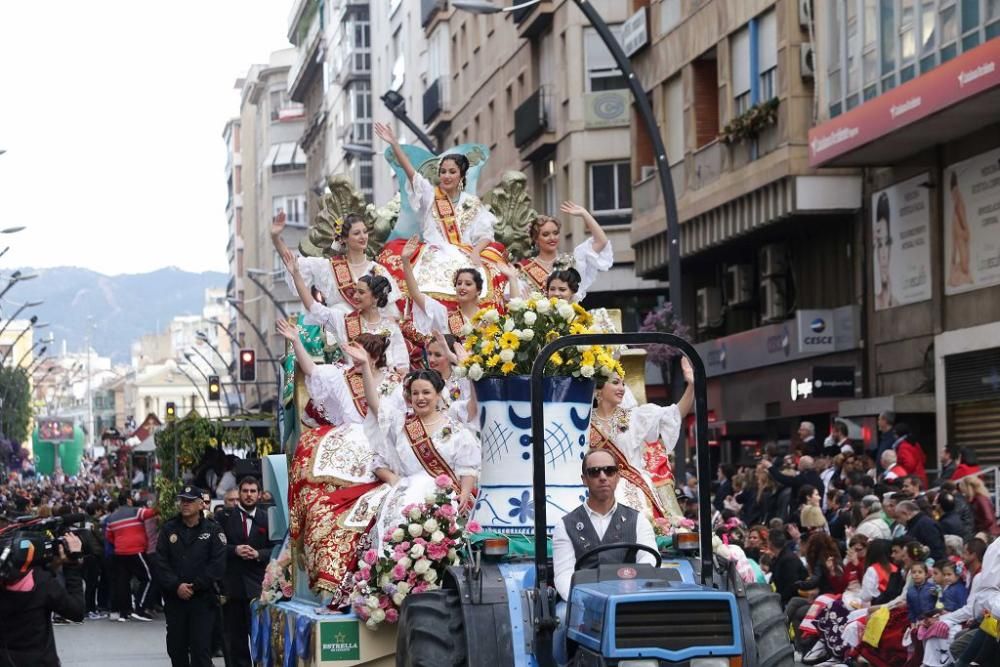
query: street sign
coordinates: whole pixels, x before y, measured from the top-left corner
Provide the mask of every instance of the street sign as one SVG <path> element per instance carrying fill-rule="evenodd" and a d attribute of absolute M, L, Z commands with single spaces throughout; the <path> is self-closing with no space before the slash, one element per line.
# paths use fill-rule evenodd
<path fill-rule="evenodd" d="M 853 398 L 855 394 L 855 366 L 814 366 L 812 373 L 812 392 L 814 398 Z"/>

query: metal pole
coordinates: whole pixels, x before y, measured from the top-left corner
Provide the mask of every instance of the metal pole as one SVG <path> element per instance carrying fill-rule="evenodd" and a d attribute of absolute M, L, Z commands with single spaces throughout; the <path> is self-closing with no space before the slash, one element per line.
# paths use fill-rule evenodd
<path fill-rule="evenodd" d="M 214 371 L 214 365 L 194 346 L 192 346 L 192 350 L 203 360 L 208 364 L 209 368 Z M 224 383 L 222 382 L 220 377 L 219 384 L 225 397 L 227 406 L 231 405 L 230 397 Z M 208 379 L 206 376 L 206 382 Z"/>
<path fill-rule="evenodd" d="M 214 319 L 209 321 L 224 331 L 234 347 L 233 348 L 237 354 L 241 347 L 241 343 L 220 320 Z M 240 384 L 237 378 L 236 371 L 238 365 L 234 360 L 227 363 L 233 367 L 230 373 L 234 385 L 240 397 L 241 410 L 245 411 Z M 258 398 L 258 404 L 260 401 L 260 390 L 258 380 L 253 383 L 256 389 Z M 223 355 L 216 350 L 220 357 L 224 359 Z"/>
<path fill-rule="evenodd" d="M 209 380 L 207 375 L 195 364 L 192 361 L 189 355 L 189 353 L 185 353 L 184 355 L 189 364 L 201 375 L 207 384 L 209 384 Z M 206 409 L 208 412 L 206 416 L 210 418 L 210 407 L 207 401 L 205 401 Z M 219 416 L 222 417 L 221 413 Z"/>
<path fill-rule="evenodd" d="M 92 321 L 92 317 L 88 317 L 87 331 L 85 341 L 85 348 L 87 356 L 86 364 L 87 386 L 86 384 L 87 402 L 87 415 L 88 447 L 88 451 L 93 451 L 94 442 L 93 433 L 93 411 L 92 388 L 91 357 L 90 336 L 92 331 L 95 326 Z"/>
<path fill-rule="evenodd" d="M 233 377 L 230 367 L 232 363 L 231 361 L 227 361 L 217 347 L 212 344 L 206 335 L 205 337 L 199 337 L 199 339 L 206 343 L 215 353 L 225 365 L 227 372 L 231 379 L 231 383 L 236 389 L 241 414 L 244 410 L 243 397 L 238 384 Z M 222 323 L 215 322 L 220 325 Z"/>
<path fill-rule="evenodd" d="M 274 355 L 269 346 L 265 337 L 255 323 L 251 320 L 237 303 L 235 299 L 228 299 L 229 302 L 240 316 L 249 324 L 257 336 L 269 356 L 275 377 L 276 388 L 275 403 L 275 426 L 279 441 L 281 443 L 281 419 L 283 410 L 281 405 L 282 383 L 282 379 L 280 367 L 275 360 Z M 258 388 L 258 410 L 260 407 L 260 393 Z"/>
<path fill-rule="evenodd" d="M 23 329 L 17 337 L 13 341 L 0 360 L 0 366 L 3 366 L 10 355 L 13 351 L 17 344 L 30 329 L 34 326 L 35 322 L 31 322 L 31 324 Z"/>
<path fill-rule="evenodd" d="M 287 321 L 288 318 L 288 314 L 281 304 L 267 288 L 255 277 L 254 270 L 249 270 L 246 272 L 249 279 L 257 285 L 260 289 L 275 306 L 276 308 Z"/>
<path fill-rule="evenodd" d="M 405 104 L 402 100 L 394 104 L 390 102 L 393 94 L 398 95 L 395 91 L 389 91 L 380 98 L 391 113 L 408 127 L 426 148 L 433 153 L 437 154 L 437 149 L 435 143 L 406 113 Z"/>
<path fill-rule="evenodd" d="M 207 401 L 199 385 L 181 366 L 179 362 L 177 365 L 177 370 L 189 380 L 196 390 L 203 403 L 206 410 L 206 418 L 210 418 L 210 409 Z"/>

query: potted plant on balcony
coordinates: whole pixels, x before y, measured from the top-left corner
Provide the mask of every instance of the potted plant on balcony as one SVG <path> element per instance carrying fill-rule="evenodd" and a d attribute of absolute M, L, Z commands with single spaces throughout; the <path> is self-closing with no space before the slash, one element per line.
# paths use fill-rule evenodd
<path fill-rule="evenodd" d="M 720 137 L 723 142 L 731 145 L 758 136 L 761 131 L 777 122 L 777 114 L 779 103 L 779 98 L 775 97 L 763 102 L 759 103 L 733 119 L 723 128 Z"/>
<path fill-rule="evenodd" d="M 579 305 L 533 293 L 529 299 L 512 299 L 505 314 L 491 308 L 479 311 L 464 332 L 467 355 L 457 372 L 473 381 L 479 405 L 483 460 L 476 516 L 485 529 L 501 532 L 532 532 L 536 499 L 532 498 L 532 455 L 529 375 L 534 360 L 544 345 L 564 335 L 589 333 L 593 317 Z M 583 492 L 578 465 L 587 447 L 595 378 L 625 373 L 608 348 L 600 346 L 567 347 L 551 357 L 544 370 L 545 448 L 549 489 L 544 501 L 549 503 L 549 529 L 568 511 L 580 503 Z"/>

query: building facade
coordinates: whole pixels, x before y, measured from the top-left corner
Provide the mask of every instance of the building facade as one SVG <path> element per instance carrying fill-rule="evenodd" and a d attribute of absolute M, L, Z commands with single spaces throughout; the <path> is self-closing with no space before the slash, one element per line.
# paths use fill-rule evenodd
<path fill-rule="evenodd" d="M 837 412 L 839 399 L 830 395 L 830 386 L 854 396 L 861 392 L 861 304 L 864 295 L 859 271 L 861 180 L 854 170 L 820 171 L 809 165 L 807 135 L 813 120 L 814 92 L 809 56 L 813 29 L 798 0 L 751 0 L 744 2 L 664 0 L 655 2 L 634 0 L 621 39 L 650 101 L 665 147 L 678 208 L 684 321 L 690 327 L 708 371 L 713 441 L 722 460 L 742 460 L 746 448 L 789 439 L 800 419 L 816 421 L 822 437 Z M 666 278 L 668 249 L 664 200 L 657 175 L 653 143 L 634 113 L 628 142 L 632 147 L 626 176 L 631 182 L 633 207 L 630 237 L 638 274 L 646 278 Z M 849 377 L 850 382 L 829 382 L 820 390 L 826 373 Z"/>
<path fill-rule="evenodd" d="M 861 259 L 862 287 L 866 294 L 864 375 L 870 399 L 845 405 L 844 410 L 870 420 L 881 409 L 894 409 L 919 426 L 913 430 L 928 452 L 929 468 L 947 443 L 972 448 L 984 464 L 1000 463 L 1000 235 L 997 213 L 1000 208 L 1000 125 L 996 111 L 1000 97 L 1000 3 L 993 0 L 861 1 L 815 3 L 815 87 L 818 122 L 809 135 L 809 165 L 830 170 L 852 168 L 864 171 Z"/>

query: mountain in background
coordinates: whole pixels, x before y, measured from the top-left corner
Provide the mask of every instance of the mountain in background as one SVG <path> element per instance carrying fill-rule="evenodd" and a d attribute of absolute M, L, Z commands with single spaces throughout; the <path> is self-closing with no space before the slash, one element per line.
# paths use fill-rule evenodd
<path fill-rule="evenodd" d="M 17 283 L 0 302 L 0 319 L 10 318 L 18 307 L 14 303 L 44 300 L 42 305 L 24 311 L 18 318 L 23 319 L 37 313 L 40 322 L 49 322 L 50 326 L 37 332 L 46 338 L 52 333 L 54 341 L 47 353 L 53 356 L 60 355 L 65 340 L 68 352 L 79 352 L 83 350 L 87 317 L 93 315 L 96 326 L 91 344 L 99 355 L 111 357 L 114 363 L 128 363 L 130 359 L 130 345 L 142 335 L 162 331 L 173 317 L 180 315 L 200 315 L 204 304 L 204 291 L 208 288 L 225 288 L 228 280 L 227 274 L 216 272 L 193 273 L 170 267 L 143 274 L 126 274 L 111 276 L 76 267 L 60 267 L 40 269 L 27 267 L 19 269 L 26 274 L 37 274 L 37 278 Z"/>

